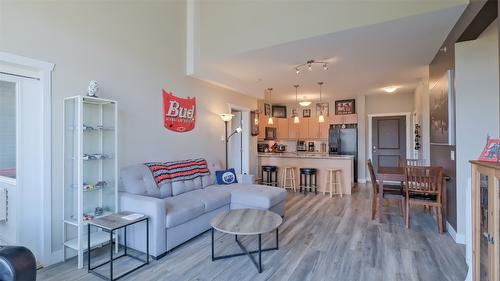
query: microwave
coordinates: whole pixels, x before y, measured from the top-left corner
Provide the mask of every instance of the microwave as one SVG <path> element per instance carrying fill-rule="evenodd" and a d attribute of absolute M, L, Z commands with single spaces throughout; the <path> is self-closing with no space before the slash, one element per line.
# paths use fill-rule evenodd
<path fill-rule="evenodd" d="M 275 140 L 277 136 L 276 132 L 276 128 L 270 127 L 265 127 L 265 140 Z"/>

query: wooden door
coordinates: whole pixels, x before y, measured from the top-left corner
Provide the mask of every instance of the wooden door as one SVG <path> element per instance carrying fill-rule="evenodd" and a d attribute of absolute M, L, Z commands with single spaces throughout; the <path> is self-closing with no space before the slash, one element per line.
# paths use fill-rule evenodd
<path fill-rule="evenodd" d="M 309 119 L 311 118 L 303 118 L 300 120 L 299 127 L 299 138 L 303 139 L 307 139 L 309 136 Z"/>
<path fill-rule="evenodd" d="M 406 158 L 406 116 L 388 116 L 386 117 L 374 117 L 372 120 L 372 161 L 375 169 L 378 169 L 378 166 L 391 167 L 395 167 L 399 166 L 399 161 Z"/>
<path fill-rule="evenodd" d="M 329 130 L 330 122 L 330 118 L 325 116 L 325 122 L 321 123 L 320 124 L 320 136 L 318 136 L 322 139 L 328 139 Z"/>
<path fill-rule="evenodd" d="M 293 118 L 288 118 L 288 138 L 291 139 L 295 139 L 299 138 L 299 124 L 295 124 L 293 121 Z"/>
<path fill-rule="evenodd" d="M 308 121 L 309 121 L 309 125 L 308 132 L 309 139 L 318 139 L 320 134 L 320 123 L 319 123 L 317 118 L 316 117 L 314 118 L 310 117 Z"/>
<path fill-rule="evenodd" d="M 280 139 L 288 139 L 289 135 L 289 129 L 288 118 L 277 118 L 277 138 Z"/>

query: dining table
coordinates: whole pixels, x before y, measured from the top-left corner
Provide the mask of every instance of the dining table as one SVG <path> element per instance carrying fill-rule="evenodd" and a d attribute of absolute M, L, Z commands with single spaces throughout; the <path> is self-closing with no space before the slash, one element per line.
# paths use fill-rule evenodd
<path fill-rule="evenodd" d="M 406 181 L 405 168 L 401 166 L 397 167 L 389 167 L 379 166 L 377 170 L 377 179 L 379 180 L 379 184 L 381 192 L 379 192 L 379 206 L 383 206 L 383 200 L 384 196 L 383 191 L 384 182 L 395 182 L 400 183 Z M 441 191 L 442 204 L 443 224 L 444 229 L 446 229 L 446 222 L 447 214 L 446 210 L 447 202 L 447 190 L 445 181 L 449 181 L 451 179 L 447 176 L 443 174 L 443 185 Z M 383 218 L 382 212 L 379 210 L 379 221 L 382 222 Z M 403 196 L 407 196 L 404 193 Z"/>

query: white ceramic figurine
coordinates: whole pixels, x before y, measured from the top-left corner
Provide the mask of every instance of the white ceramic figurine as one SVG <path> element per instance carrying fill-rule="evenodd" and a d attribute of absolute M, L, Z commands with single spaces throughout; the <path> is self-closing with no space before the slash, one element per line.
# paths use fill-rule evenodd
<path fill-rule="evenodd" d="M 88 89 L 87 91 L 87 95 L 91 97 L 97 97 L 97 93 L 99 90 L 99 86 L 97 81 L 95 80 L 91 80 L 89 83 Z"/>

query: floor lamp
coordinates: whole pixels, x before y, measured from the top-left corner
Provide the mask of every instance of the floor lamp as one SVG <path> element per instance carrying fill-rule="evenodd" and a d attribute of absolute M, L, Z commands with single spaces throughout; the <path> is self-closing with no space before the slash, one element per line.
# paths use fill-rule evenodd
<path fill-rule="evenodd" d="M 241 127 L 236 128 L 229 136 L 228 133 L 228 123 L 232 120 L 233 114 L 220 114 L 221 119 L 224 121 L 225 125 L 225 169 L 229 168 L 228 167 L 228 144 L 229 140 L 234 134 L 241 133 L 242 129 Z"/>

